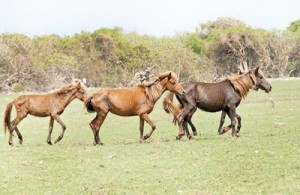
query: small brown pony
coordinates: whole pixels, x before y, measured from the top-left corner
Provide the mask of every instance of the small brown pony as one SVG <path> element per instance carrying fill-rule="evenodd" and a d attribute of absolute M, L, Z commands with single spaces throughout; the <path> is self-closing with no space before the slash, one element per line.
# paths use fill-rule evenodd
<path fill-rule="evenodd" d="M 219 134 L 223 134 L 232 128 L 232 136 L 238 136 L 241 126 L 241 117 L 236 112 L 236 108 L 239 106 L 241 99 L 246 97 L 250 89 L 254 89 L 256 90 L 261 89 L 268 93 L 271 91 L 272 87 L 265 79 L 262 72 L 258 66 L 257 68 L 253 69 L 246 73 L 234 74 L 223 81 L 216 83 L 189 82 L 182 85 L 186 93 L 184 97 L 176 96 L 176 97 L 180 104 L 177 107 L 173 102 L 173 92 L 167 95 L 163 102 L 165 111 L 168 113 L 172 113 L 174 117 L 173 123 L 178 122 L 180 128 L 177 139 L 180 139 L 186 131 L 188 139 L 192 138 L 188 130 L 187 124 L 189 123 L 192 128 L 193 134 L 197 135 L 196 127 L 192 124 L 191 119 L 197 108 L 209 112 L 215 112 L 222 111 L 220 123 L 218 130 Z M 232 123 L 229 126 L 222 128 L 227 113 Z M 237 131 L 235 128 L 236 123 L 235 118 L 237 118 L 238 122 Z"/>
<path fill-rule="evenodd" d="M 123 89 L 103 89 L 97 92 L 92 95 L 85 101 L 85 105 L 88 111 L 97 113 L 96 117 L 91 121 L 90 126 L 93 131 L 94 135 L 94 145 L 98 144 L 102 144 L 99 135 L 100 128 L 106 117 L 109 112 L 121 116 L 140 116 L 140 140 L 145 140 L 149 138 L 155 129 L 156 127 L 148 115 L 152 111 L 157 100 L 160 98 L 164 91 L 168 90 L 178 95 L 183 95 L 184 91 L 181 85 L 179 84 L 178 79 L 176 74 L 172 72 L 166 72 L 161 74 L 156 78 L 154 80 L 147 83 L 143 83 L 136 87 L 129 88 Z M 145 120 L 152 128 L 150 132 L 143 137 L 144 125 Z"/>
<path fill-rule="evenodd" d="M 43 117 L 50 116 L 49 132 L 47 140 L 48 144 L 52 145 L 51 138 L 51 132 L 52 134 L 54 119 L 62 126 L 62 131 L 60 135 L 55 142 L 56 143 L 60 141 L 63 138 L 66 127 L 65 125 L 59 117 L 63 112 L 70 102 L 76 98 L 82 101 L 87 97 L 86 88 L 83 84 L 79 83 L 74 83 L 69 85 L 68 85 L 54 91 L 46 94 L 32 95 L 22 95 L 18 97 L 7 105 L 4 116 L 4 130 L 5 134 L 8 127 L 10 133 L 9 138 L 9 145 L 13 145 L 12 138 L 14 130 L 19 138 L 19 142 L 21 145 L 23 141 L 22 136 L 17 127 L 21 120 L 25 118 L 29 114 L 34 116 Z M 11 123 L 10 117 L 13 104 L 16 109 L 16 117 Z"/>

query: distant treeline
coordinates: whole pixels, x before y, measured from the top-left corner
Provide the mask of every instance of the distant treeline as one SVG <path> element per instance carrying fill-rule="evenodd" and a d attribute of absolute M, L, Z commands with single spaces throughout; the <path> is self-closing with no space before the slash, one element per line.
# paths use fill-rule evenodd
<path fill-rule="evenodd" d="M 34 37 L 29 37 L 22 34 L 0 34 L 0 92 L 12 90 L 17 91 L 48 91 L 76 79 L 86 78 L 88 87 L 111 87 L 126 86 L 131 80 L 136 72 L 143 70 L 155 64 L 154 73 L 169 70 L 176 72 L 182 81 L 190 80 L 205 81 L 212 81 L 236 71 L 238 67 L 242 67 L 246 70 L 259 65 L 263 67 L 267 77 L 277 77 L 300 76 L 300 20 L 292 22 L 288 28 L 280 31 L 276 30 L 254 29 L 240 21 L 232 18 L 219 18 L 218 20 L 199 25 L 195 32 L 179 34 L 175 36 L 158 38 L 150 36 L 124 32 L 122 28 L 116 27 L 112 29 L 102 28 L 92 32 L 83 32 L 70 36 L 61 37 L 56 35 L 46 35 Z"/>

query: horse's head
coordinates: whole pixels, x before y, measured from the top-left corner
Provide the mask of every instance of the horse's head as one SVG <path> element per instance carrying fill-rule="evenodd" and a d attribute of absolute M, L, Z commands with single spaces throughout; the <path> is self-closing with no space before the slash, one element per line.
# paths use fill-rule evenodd
<path fill-rule="evenodd" d="M 179 80 L 176 74 L 172 72 L 164 72 L 166 73 L 162 73 L 159 75 L 159 79 L 162 81 L 164 81 L 164 85 L 168 91 L 172 92 L 179 95 L 184 95 L 185 93 L 183 87 L 179 84 Z"/>
<path fill-rule="evenodd" d="M 256 90 L 261 89 L 265 91 L 267 93 L 269 93 L 271 91 L 272 87 L 269 82 L 265 79 L 263 72 L 261 71 L 259 67 L 258 67 L 253 70 L 252 69 L 254 76 L 255 74 L 255 87 L 254 89 Z"/>
<path fill-rule="evenodd" d="M 78 82 L 80 83 L 75 84 L 77 85 L 76 88 L 77 90 L 75 94 L 75 98 L 77 98 L 82 101 L 86 101 L 85 100 L 88 96 L 87 92 L 86 91 L 86 86 L 82 83 Z"/>

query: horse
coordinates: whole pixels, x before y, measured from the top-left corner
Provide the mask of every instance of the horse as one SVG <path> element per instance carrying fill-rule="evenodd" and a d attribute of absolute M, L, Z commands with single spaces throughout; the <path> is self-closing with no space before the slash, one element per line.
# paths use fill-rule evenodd
<path fill-rule="evenodd" d="M 28 114 L 39 117 L 45 117 L 50 116 L 49 133 L 48 131 L 47 143 L 52 146 L 51 137 L 51 132 L 52 134 L 54 119 L 61 125 L 62 131 L 55 143 L 57 143 L 63 138 L 66 127 L 65 125 L 59 117 L 63 112 L 64 110 L 69 104 L 72 101 L 76 98 L 83 101 L 87 98 L 86 88 L 84 84 L 80 83 L 72 83 L 54 91 L 46 94 L 42 94 L 22 95 L 7 104 L 6 109 L 4 115 L 4 132 L 5 134 L 8 127 L 9 131 L 9 145 L 13 146 L 12 138 L 14 130 L 18 137 L 20 145 L 24 141 L 21 134 L 19 131 L 17 126 Z M 13 106 L 15 106 L 16 112 L 16 117 L 11 123 L 11 111 Z"/>
<path fill-rule="evenodd" d="M 252 69 L 246 73 L 234 74 L 220 82 L 216 83 L 188 82 L 182 85 L 186 93 L 184 97 L 176 95 L 179 104 L 177 107 L 173 102 L 174 93 L 170 93 L 164 98 L 163 105 L 164 109 L 167 113 L 171 113 L 174 117 L 173 122 L 179 124 L 180 130 L 176 139 L 180 139 L 186 131 L 188 139 L 192 138 L 189 132 L 187 125 L 190 124 L 194 135 L 197 135 L 197 131 L 191 120 L 192 117 L 198 108 L 204 111 L 211 112 L 217 112 L 222 111 L 218 133 L 223 134 L 231 129 L 232 129 L 232 136 L 238 137 L 241 126 L 241 117 L 236 112 L 236 108 L 239 106 L 241 99 L 246 97 L 250 89 L 258 90 L 259 89 L 263 90 L 267 93 L 271 92 L 272 87 L 265 78 L 263 73 L 259 67 Z M 227 114 L 231 121 L 230 125 L 222 128 L 224 123 L 226 114 Z M 238 123 L 237 130 L 235 127 L 236 123 L 235 118 L 237 118 Z"/>
<path fill-rule="evenodd" d="M 102 89 L 88 97 L 85 102 L 85 106 L 88 112 L 96 112 L 97 114 L 95 118 L 89 124 L 93 132 L 94 136 L 94 145 L 102 145 L 102 143 L 99 134 L 100 129 L 108 113 L 110 112 L 116 115 L 123 116 L 139 116 L 140 120 L 140 124 L 139 128 L 140 132 L 140 141 L 148 139 L 152 134 L 156 127 L 152 120 L 148 116 L 152 111 L 156 102 L 166 90 L 167 90 L 180 96 L 185 93 L 182 87 L 179 83 L 179 80 L 176 74 L 172 72 L 165 72 L 156 77 L 151 81 L 142 83 L 137 86 L 129 88 L 117 89 Z M 144 120 L 151 126 L 151 131 L 144 136 L 143 134 L 144 130 Z"/>

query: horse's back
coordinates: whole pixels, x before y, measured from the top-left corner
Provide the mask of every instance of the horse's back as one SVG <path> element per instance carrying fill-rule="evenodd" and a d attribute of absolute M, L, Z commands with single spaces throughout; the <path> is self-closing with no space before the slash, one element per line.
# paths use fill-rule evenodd
<path fill-rule="evenodd" d="M 132 87 L 134 88 L 114 89 L 104 89 L 99 91 L 94 94 L 94 99 L 95 99 L 93 103 L 95 105 L 103 106 L 107 105 L 109 107 L 109 111 L 117 115 L 124 116 L 130 116 L 139 115 L 138 111 L 139 111 L 142 103 L 147 104 L 147 100 L 144 89 L 140 87 Z"/>

